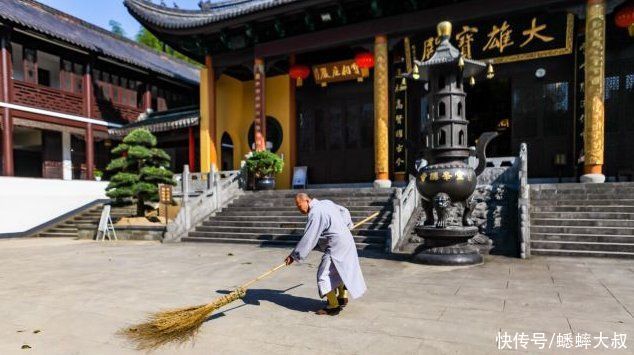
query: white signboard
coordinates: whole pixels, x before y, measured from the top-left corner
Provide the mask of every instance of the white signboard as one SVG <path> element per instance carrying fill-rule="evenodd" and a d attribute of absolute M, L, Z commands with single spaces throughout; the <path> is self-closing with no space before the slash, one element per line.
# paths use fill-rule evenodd
<path fill-rule="evenodd" d="M 305 189 L 306 188 L 307 180 L 307 167 L 305 166 L 295 166 L 294 169 L 292 184 L 292 188 L 295 188 L 300 187 Z"/>
<path fill-rule="evenodd" d="M 110 215 L 111 209 L 111 205 L 104 205 L 100 219 L 97 233 L 96 240 L 106 240 L 104 239 L 113 240 L 111 239 L 117 240 L 116 234 Z"/>

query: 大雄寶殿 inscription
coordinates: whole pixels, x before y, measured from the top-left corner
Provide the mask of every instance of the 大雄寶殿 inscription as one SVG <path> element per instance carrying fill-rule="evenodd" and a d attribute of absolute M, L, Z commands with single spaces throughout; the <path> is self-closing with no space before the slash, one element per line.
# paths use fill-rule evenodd
<path fill-rule="evenodd" d="M 494 63 L 502 63 L 567 54 L 572 53 L 572 43 L 574 15 L 565 13 L 543 15 L 534 15 L 506 18 L 500 18 L 479 22 L 460 23 L 455 26 L 455 33 L 453 37 L 458 48 L 465 58 L 481 60 L 490 60 Z M 440 37 L 426 34 L 413 37 L 412 46 L 420 45 L 421 61 L 430 60 L 440 42 Z"/>

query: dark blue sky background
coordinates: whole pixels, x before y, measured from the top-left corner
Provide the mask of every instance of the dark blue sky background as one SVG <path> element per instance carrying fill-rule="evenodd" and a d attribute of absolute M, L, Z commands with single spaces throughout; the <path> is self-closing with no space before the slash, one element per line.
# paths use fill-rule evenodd
<path fill-rule="evenodd" d="M 103 28 L 110 30 L 109 21 L 112 20 L 118 21 L 124 29 L 128 37 L 133 38 L 139 30 L 141 26 L 128 12 L 126 7 L 123 4 L 123 0 L 37 0 L 47 5 L 67 13 Z M 174 1 L 181 9 L 199 9 L 198 4 L 199 0 L 164 0 L 168 6 L 173 6 Z M 159 3 L 161 0 L 153 0 L 154 3 Z"/>

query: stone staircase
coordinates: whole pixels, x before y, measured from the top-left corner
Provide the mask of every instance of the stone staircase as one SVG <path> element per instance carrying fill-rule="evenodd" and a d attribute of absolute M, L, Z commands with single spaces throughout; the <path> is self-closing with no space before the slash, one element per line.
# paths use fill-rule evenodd
<path fill-rule="evenodd" d="M 241 196 L 220 212 L 204 221 L 181 240 L 187 242 L 244 243 L 273 246 L 294 246 L 302 236 L 307 216 L 301 215 L 295 206 L 294 197 L 298 192 L 305 192 L 318 199 L 328 199 L 349 209 L 353 222 L 357 223 L 375 212 L 381 212 L 378 216 L 351 232 L 359 250 L 369 249 L 384 250 L 390 232 L 388 228 L 392 219 L 392 199 L 395 189 L 347 188 L 336 189 L 284 190 L 248 192 Z"/>
<path fill-rule="evenodd" d="M 531 201 L 531 252 L 535 255 L 578 256 L 592 256 L 634 258 L 634 183 L 606 183 L 604 184 L 557 184 L 531 185 L 530 197 Z"/>
<path fill-rule="evenodd" d="M 84 211 L 80 212 L 57 224 L 33 236 L 38 237 L 79 237 L 78 230 L 78 225 L 92 225 L 97 230 L 102 211 L 104 205 L 100 204 Z M 134 207 L 115 207 L 111 209 L 111 217 L 113 221 L 118 218 L 134 214 L 135 210 Z"/>

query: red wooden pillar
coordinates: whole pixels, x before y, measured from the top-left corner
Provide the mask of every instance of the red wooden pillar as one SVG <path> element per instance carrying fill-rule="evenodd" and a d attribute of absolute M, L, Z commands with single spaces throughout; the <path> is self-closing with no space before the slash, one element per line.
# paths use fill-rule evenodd
<path fill-rule="evenodd" d="M 152 100 L 151 85 L 148 83 L 146 83 L 145 87 L 145 91 L 143 95 L 144 99 L 144 111 L 148 111 L 147 110 L 152 108 Z"/>
<path fill-rule="evenodd" d="M 190 171 L 195 168 L 195 142 L 194 127 L 190 126 L 188 129 L 188 144 L 189 142 L 188 153 L 189 157 L 188 161 L 190 169 Z"/>
<path fill-rule="evenodd" d="M 3 125 L 2 136 L 2 154 L 3 158 L 2 173 L 5 176 L 14 176 L 13 143 L 13 122 L 11 114 L 11 110 L 7 107 L 3 106 L 2 111 L 2 121 Z M 0 101 L 7 103 L 12 102 L 12 68 L 10 48 L 11 48 L 9 33 L 1 33 L 0 48 L 1 46 L 1 73 L 2 87 Z"/>
<path fill-rule="evenodd" d="M 254 84 L 255 110 L 254 129 L 255 151 L 262 151 L 266 149 L 266 126 L 265 103 L 265 75 L 264 60 L 261 58 L 255 58 L 254 67 Z"/>
<path fill-rule="evenodd" d="M 83 92 L 84 114 L 87 118 L 93 118 L 93 102 L 94 98 L 93 93 L 92 70 L 92 65 L 90 62 L 86 64 L 83 82 L 84 94 Z M 94 143 L 93 126 L 90 122 L 86 124 L 85 143 L 85 149 L 86 179 L 91 181 L 94 177 Z"/>
<path fill-rule="evenodd" d="M 296 80 L 289 77 L 289 134 L 290 150 L 289 159 L 290 167 L 289 171 L 293 172 L 296 165 L 297 153 L 297 123 L 296 100 Z M 290 66 L 296 65 L 296 59 L 295 54 L 291 54 L 289 58 L 289 62 Z M 290 173 L 291 185 L 293 176 Z"/>

